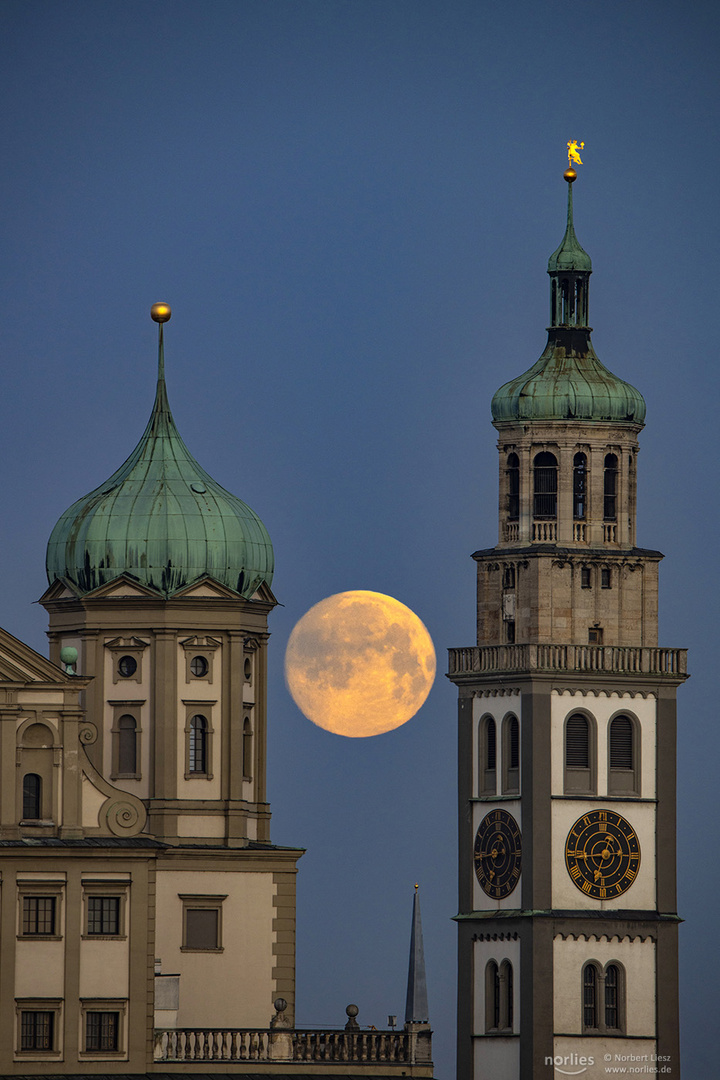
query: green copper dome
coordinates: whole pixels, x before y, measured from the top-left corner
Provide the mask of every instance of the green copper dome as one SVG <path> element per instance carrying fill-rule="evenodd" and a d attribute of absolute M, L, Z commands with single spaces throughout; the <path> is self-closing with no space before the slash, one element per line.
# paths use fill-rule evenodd
<path fill-rule="evenodd" d="M 546 348 L 539 360 L 526 372 L 503 385 L 494 395 L 491 408 L 494 422 L 535 420 L 589 420 L 642 425 L 646 414 L 645 402 L 640 392 L 608 370 L 597 357 L 592 345 L 588 320 L 589 279 L 592 269 L 591 259 L 577 241 L 573 224 L 572 186 L 569 180 L 567 226 L 563 242 L 549 260 L 548 269 L 551 279 L 551 321 Z"/>
<path fill-rule="evenodd" d="M 207 575 L 248 599 L 264 581 L 270 586 L 273 574 L 273 552 L 269 535 L 257 515 L 246 505 L 215 482 L 193 458 L 178 433 L 168 403 L 164 375 L 163 350 L 163 328 L 161 324 L 159 375 L 153 411 L 141 440 L 124 464 L 104 483 L 72 505 L 60 518 L 50 536 L 47 553 L 47 573 L 50 584 L 57 580 L 69 581 L 82 595 L 126 573 L 167 597 Z"/>

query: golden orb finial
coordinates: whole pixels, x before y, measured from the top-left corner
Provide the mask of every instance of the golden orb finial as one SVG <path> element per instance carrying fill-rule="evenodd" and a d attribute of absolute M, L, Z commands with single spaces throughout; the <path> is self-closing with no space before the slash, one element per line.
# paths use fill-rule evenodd
<path fill-rule="evenodd" d="M 170 320 L 172 312 L 170 306 L 164 302 L 156 302 L 151 309 L 151 318 L 158 323 L 164 323 Z"/>
<path fill-rule="evenodd" d="M 577 172 L 570 166 L 563 174 L 565 180 L 571 185 L 577 178 Z"/>

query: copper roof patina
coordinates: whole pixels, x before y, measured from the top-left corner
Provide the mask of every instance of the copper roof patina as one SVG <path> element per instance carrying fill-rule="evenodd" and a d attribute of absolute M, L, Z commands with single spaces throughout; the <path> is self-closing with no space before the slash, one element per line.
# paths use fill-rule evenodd
<path fill-rule="evenodd" d="M 271 540 L 261 520 L 247 505 L 223 488 L 195 461 L 180 436 L 169 408 L 164 375 L 163 329 L 161 324 L 157 390 L 151 416 L 140 441 L 123 465 L 105 482 L 69 507 L 55 525 L 47 546 L 47 571 L 49 583 L 62 579 L 83 595 L 126 573 L 167 598 L 206 575 L 248 599 L 263 582 L 271 584 L 274 564 Z"/>
<path fill-rule="evenodd" d="M 576 238 L 573 221 L 572 181 L 566 173 L 568 184 L 568 210 L 566 231 L 561 244 L 549 259 L 548 269 L 551 279 L 551 301 L 552 323 L 548 331 L 548 342 L 540 359 L 527 371 L 500 387 L 492 399 L 493 422 L 535 420 L 585 420 L 643 424 L 646 412 L 645 400 L 637 389 L 608 370 L 596 356 L 591 340 L 591 329 L 588 324 L 588 286 L 593 263 Z"/>

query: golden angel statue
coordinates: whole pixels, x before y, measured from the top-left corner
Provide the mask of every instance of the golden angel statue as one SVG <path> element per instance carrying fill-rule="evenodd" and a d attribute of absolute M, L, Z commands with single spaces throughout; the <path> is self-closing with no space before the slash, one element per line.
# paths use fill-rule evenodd
<path fill-rule="evenodd" d="M 568 141 L 567 145 L 568 151 L 568 163 L 571 168 L 573 163 L 583 164 L 578 151 L 584 148 L 584 142 L 579 143 L 574 140 L 572 141 Z"/>

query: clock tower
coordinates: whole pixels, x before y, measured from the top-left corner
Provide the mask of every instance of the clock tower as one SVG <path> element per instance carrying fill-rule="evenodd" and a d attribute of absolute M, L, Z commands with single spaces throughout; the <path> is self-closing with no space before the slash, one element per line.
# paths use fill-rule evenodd
<path fill-rule="evenodd" d="M 548 343 L 537 364 L 499 389 L 492 400 L 493 423 L 499 434 L 499 539 L 495 547 L 477 551 L 477 646 L 449 650 L 449 677 L 459 689 L 459 893 L 458 1076 L 466 1080 L 546 1080 L 569 1074 L 599 1080 L 624 1063 L 679 1080 L 675 829 L 676 801 L 676 688 L 687 677 L 685 650 L 658 647 L 658 552 L 636 546 L 636 460 L 646 409 L 641 393 L 606 369 L 594 352 L 587 312 L 591 261 L 576 237 L 573 221 L 574 168 L 567 169 L 568 224 L 561 244 L 548 261 L 551 295 Z"/>

